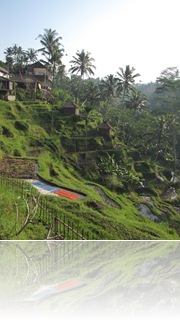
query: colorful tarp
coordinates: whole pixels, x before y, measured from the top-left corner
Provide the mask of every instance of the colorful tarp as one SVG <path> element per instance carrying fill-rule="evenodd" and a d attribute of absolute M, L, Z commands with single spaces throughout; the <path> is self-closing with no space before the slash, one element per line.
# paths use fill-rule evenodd
<path fill-rule="evenodd" d="M 76 200 L 80 198 L 81 196 L 78 194 L 68 191 L 68 190 L 61 189 L 56 191 L 55 190 L 55 194 L 56 194 L 62 197 L 66 198 L 70 200 Z"/>
<path fill-rule="evenodd" d="M 34 293 L 30 299 L 25 300 L 31 302 L 35 301 L 40 302 L 42 302 L 41 301 L 50 297 L 56 294 L 62 293 L 85 286 L 86 284 L 77 280 L 71 280 L 64 283 L 54 284 L 56 285 L 49 285 L 41 287 L 38 291 Z"/>
<path fill-rule="evenodd" d="M 49 185 L 46 183 L 39 181 L 40 180 L 28 179 L 30 180 L 25 180 L 32 184 L 35 188 L 37 188 L 39 192 L 43 194 L 50 195 L 59 196 L 65 198 L 69 200 L 77 200 L 81 198 L 82 196 L 81 194 L 70 191 L 69 190 L 60 188 L 55 186 Z"/>

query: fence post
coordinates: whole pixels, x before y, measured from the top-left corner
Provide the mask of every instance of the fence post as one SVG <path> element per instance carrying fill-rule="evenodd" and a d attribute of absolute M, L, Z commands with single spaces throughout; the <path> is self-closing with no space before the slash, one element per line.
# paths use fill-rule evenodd
<path fill-rule="evenodd" d="M 78 241 L 79 228 L 79 222 L 78 220 L 77 229 L 77 239 Z"/>
<path fill-rule="evenodd" d="M 61 230 L 62 222 L 61 224 L 62 219 L 61 221 L 62 217 L 60 213 L 60 215 L 59 228 L 59 232 L 61 235 Z"/>
<path fill-rule="evenodd" d="M 58 222 L 56 214 L 54 216 L 54 230 L 56 236 L 58 233 Z"/>
<path fill-rule="evenodd" d="M 65 238 L 65 214 L 64 216 L 64 240 Z"/>
<path fill-rule="evenodd" d="M 69 231 L 70 231 L 69 227 L 69 223 L 70 223 L 68 218 L 68 224 L 67 237 L 68 241 L 69 239 Z"/>
<path fill-rule="evenodd" d="M 74 230 L 74 226 L 72 221 L 72 239 L 73 241 Z"/>

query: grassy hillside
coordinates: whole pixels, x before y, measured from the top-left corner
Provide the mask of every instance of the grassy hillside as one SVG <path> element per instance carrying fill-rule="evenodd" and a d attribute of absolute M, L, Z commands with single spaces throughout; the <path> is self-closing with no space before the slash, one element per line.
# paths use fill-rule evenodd
<path fill-rule="evenodd" d="M 120 142 L 114 136 L 112 139 L 99 136 L 97 128 L 98 122 L 94 121 L 89 122 L 86 129 L 84 118 L 77 116 L 63 117 L 60 108 L 43 103 L 21 102 L 10 102 L 0 101 L 0 149 L 1 165 L 0 172 L 12 177 L 23 178 L 32 178 L 36 170 L 40 178 L 64 188 L 83 193 L 85 197 L 80 200 L 71 201 L 58 197 L 46 196 L 49 206 L 60 214 L 64 214 L 70 221 L 77 223 L 89 233 L 93 239 L 179 239 L 180 230 L 179 223 L 179 183 L 175 184 L 177 196 L 175 200 L 171 198 L 163 196 L 171 185 L 170 180 L 167 176 L 168 169 L 156 164 L 151 164 L 151 160 L 138 161 L 124 149 L 119 148 Z M 0 190 L 1 199 L 0 234 L 1 239 L 43 239 L 47 232 L 40 223 L 29 225 L 20 236 L 16 236 L 13 224 L 15 213 L 13 206 L 16 200 L 11 196 L 7 196 L 9 191 L 2 186 Z M 124 170 L 121 179 L 114 174 L 105 174 L 101 169 L 102 163 L 101 158 L 106 157 L 108 152 L 111 156 L 114 152 L 116 158 L 122 161 Z M 142 204 L 149 208 L 157 221 L 142 216 L 140 209 Z M 163 178 L 163 183 L 158 177 L 159 173 Z M 144 187 L 139 182 L 145 180 Z M 16 160 L 22 161 L 19 167 Z M 8 218 L 9 224 L 5 224 Z"/>

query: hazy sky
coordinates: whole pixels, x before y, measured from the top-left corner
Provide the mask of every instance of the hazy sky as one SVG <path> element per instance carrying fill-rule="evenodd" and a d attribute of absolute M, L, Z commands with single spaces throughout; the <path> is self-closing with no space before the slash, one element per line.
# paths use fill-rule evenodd
<path fill-rule="evenodd" d="M 56 30 L 61 37 L 67 55 L 62 61 L 67 65 L 77 50 L 83 49 L 90 52 L 95 60 L 96 70 L 95 77 L 103 77 L 110 74 L 114 74 L 118 71 L 119 67 L 124 67 L 128 64 L 135 67 L 136 71 L 142 75 L 138 78 L 143 82 L 154 81 L 165 68 L 180 65 L 180 49 L 179 30 L 180 0 L 65 0 L 20 0 L 6 1 L 0 0 L 1 15 L 0 24 L 1 35 L 0 40 L 0 59 L 4 61 L 4 52 L 6 48 L 17 44 L 25 50 L 29 48 L 33 48 L 37 49 L 41 47 L 39 40 L 35 40 L 39 34 L 43 34 L 45 28 Z"/>

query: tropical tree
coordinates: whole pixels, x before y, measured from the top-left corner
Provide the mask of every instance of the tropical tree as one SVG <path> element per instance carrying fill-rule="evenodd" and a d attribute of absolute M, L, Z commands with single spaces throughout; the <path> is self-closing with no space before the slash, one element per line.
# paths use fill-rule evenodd
<path fill-rule="evenodd" d="M 172 144 L 172 141 L 171 143 L 174 127 L 176 120 L 175 116 L 171 113 L 167 113 L 159 116 L 154 117 L 153 124 L 152 122 L 154 129 L 154 147 L 156 151 L 156 160 L 160 154 L 162 157 L 163 153 L 166 158 L 168 151 L 169 150 L 173 148 L 170 148 Z"/>
<path fill-rule="evenodd" d="M 5 51 L 4 53 L 6 58 L 6 62 L 10 68 L 10 71 L 18 71 L 22 70 L 24 66 L 27 62 L 27 58 L 26 53 L 22 48 L 22 47 L 16 44 L 12 47 L 8 47 Z"/>
<path fill-rule="evenodd" d="M 55 70 L 56 70 L 54 78 L 54 86 L 59 89 L 60 88 L 61 88 L 65 90 L 69 91 L 69 87 L 68 85 L 69 83 L 69 79 L 67 75 L 66 76 L 65 65 L 63 64 L 62 63 L 57 65 L 57 62 L 55 62 L 56 66 L 55 64 Z"/>
<path fill-rule="evenodd" d="M 111 75 L 107 75 L 104 79 L 102 79 L 99 85 L 100 90 L 101 94 L 101 112 L 102 112 L 104 116 L 104 120 L 108 118 L 108 114 L 109 112 L 114 114 L 115 113 L 111 110 L 115 107 L 113 106 L 117 106 L 116 87 L 117 80 L 116 79 L 113 74 L 109 74 Z"/>
<path fill-rule="evenodd" d="M 177 67 L 169 67 L 165 69 L 161 72 L 160 76 L 156 79 L 156 81 L 161 83 L 163 79 L 164 80 L 166 81 L 169 80 L 175 80 L 179 78 L 179 71 Z"/>
<path fill-rule="evenodd" d="M 172 122 L 172 129 L 171 127 L 172 133 L 172 148 L 174 156 L 174 170 L 176 173 L 177 165 L 177 154 L 176 150 L 177 138 L 176 139 L 177 125 L 175 119 L 175 106 L 177 103 L 179 98 L 180 98 L 179 94 L 180 86 L 180 82 L 179 71 L 177 67 L 171 67 L 162 71 L 160 75 L 156 80 L 158 84 L 156 91 L 157 94 L 163 94 L 165 99 L 168 103 L 170 105 L 170 109 L 174 119 Z M 178 105 L 179 107 L 179 102 Z"/>
<path fill-rule="evenodd" d="M 129 98 L 125 99 L 124 104 L 127 109 L 131 109 L 135 111 L 134 112 L 138 110 L 142 110 L 147 107 L 148 101 L 145 95 L 142 94 L 139 90 L 135 88 L 128 97 Z"/>
<path fill-rule="evenodd" d="M 98 106 L 100 101 L 101 96 L 100 94 L 99 85 L 94 82 L 95 81 L 90 80 L 86 80 L 84 84 L 84 89 L 82 95 L 83 100 L 86 101 L 87 104 L 91 106 Z"/>
<path fill-rule="evenodd" d="M 53 76 L 54 79 L 54 77 L 56 72 L 59 67 L 62 66 L 62 60 L 61 60 L 63 56 L 63 54 L 62 50 L 58 48 L 54 48 L 54 52 L 53 50 L 51 57 L 48 61 L 49 65 L 50 63 L 50 68 L 52 72 Z"/>
<path fill-rule="evenodd" d="M 102 89 L 102 93 L 107 100 L 110 101 L 112 97 L 115 97 L 116 92 L 116 88 L 117 80 L 114 76 L 114 75 L 111 74 L 107 76 L 101 81 L 100 86 Z"/>
<path fill-rule="evenodd" d="M 14 63 L 13 52 L 13 51 L 12 47 L 7 47 L 9 48 L 6 48 L 4 52 L 6 61 L 6 63 L 8 66 L 8 70 L 11 71 L 12 71 Z"/>
<path fill-rule="evenodd" d="M 73 56 L 73 60 L 70 61 L 71 65 L 72 64 L 69 70 L 72 73 L 76 73 L 76 74 L 80 73 L 81 78 L 84 78 L 85 74 L 86 76 L 90 75 L 94 75 L 94 73 L 93 69 L 97 69 L 96 68 L 93 64 L 94 58 L 90 57 L 91 53 L 89 52 L 85 52 L 84 48 L 83 50 L 79 51 L 79 49 L 76 53 L 76 56 Z"/>
<path fill-rule="evenodd" d="M 37 50 L 36 50 L 32 48 L 28 48 L 27 52 L 26 50 L 27 61 L 32 63 L 36 61 L 37 61 Z"/>
<path fill-rule="evenodd" d="M 67 89 L 69 90 L 71 94 L 74 98 L 74 101 L 79 104 L 79 97 L 83 96 L 82 95 L 83 90 L 82 89 L 83 85 L 82 87 L 82 80 L 80 76 L 76 75 L 72 75 L 67 84 L 68 84 L 68 85 Z"/>
<path fill-rule="evenodd" d="M 42 43 L 42 49 L 41 47 L 38 51 L 42 53 L 46 60 L 41 59 L 41 61 L 47 65 L 51 71 L 53 75 L 53 80 L 55 75 L 55 74 L 59 66 L 62 65 L 62 59 L 64 51 L 64 49 L 60 41 L 62 39 L 55 30 L 49 29 L 44 29 L 44 33 L 43 35 L 39 34 L 38 37 L 40 40 L 41 45 Z"/>
<path fill-rule="evenodd" d="M 134 74 L 135 69 L 133 66 L 131 69 L 130 65 L 126 65 L 126 67 L 124 71 L 123 68 L 119 67 L 120 72 L 117 72 L 117 79 L 116 77 L 117 83 L 117 92 L 118 94 L 122 94 L 122 105 L 124 105 L 124 101 L 125 95 L 134 90 L 133 84 L 135 83 L 135 79 L 141 75 L 138 73 Z"/>
<path fill-rule="evenodd" d="M 41 45 L 42 43 L 42 49 L 41 47 L 38 51 L 42 52 L 42 53 L 46 58 L 47 60 L 51 59 L 52 56 L 55 49 L 60 48 L 58 47 L 62 46 L 60 42 L 58 41 L 62 40 L 62 36 L 61 38 L 56 31 L 57 30 L 52 30 L 51 28 L 49 29 L 44 29 L 44 33 L 43 35 L 39 34 L 38 37 L 40 40 Z"/>
<path fill-rule="evenodd" d="M 123 133 L 123 141 L 124 139 L 125 132 L 124 128 L 125 124 L 124 122 L 125 114 L 124 116 L 125 110 L 124 111 L 125 106 L 124 103 L 126 95 L 134 90 L 135 90 L 133 84 L 135 83 L 135 79 L 141 75 L 138 73 L 134 74 L 135 69 L 133 66 L 131 69 L 130 65 L 126 65 L 125 69 L 124 71 L 122 67 L 119 68 L 120 72 L 117 72 L 117 94 L 121 96 L 122 114 Z M 118 123 L 117 128 L 119 125 L 119 120 L 118 118 Z"/>
<path fill-rule="evenodd" d="M 180 93 L 179 95 L 180 88 L 180 84 L 179 69 L 178 71 L 177 67 L 171 67 L 162 71 L 160 75 L 156 80 L 158 86 L 157 87 L 155 92 L 160 95 L 164 100 L 164 102 L 168 103 L 172 112 L 174 112 L 174 108 L 178 101 L 178 108 L 179 106 Z"/>

